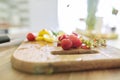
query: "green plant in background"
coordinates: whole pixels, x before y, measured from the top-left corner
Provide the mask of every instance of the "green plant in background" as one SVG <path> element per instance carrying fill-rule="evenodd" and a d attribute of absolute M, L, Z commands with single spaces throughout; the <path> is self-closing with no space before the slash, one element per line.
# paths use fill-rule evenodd
<path fill-rule="evenodd" d="M 87 13 L 88 13 L 86 21 L 87 29 L 89 31 L 95 30 L 94 29 L 96 22 L 96 18 L 95 14 L 97 10 L 98 1 L 100 0 L 87 0 Z"/>

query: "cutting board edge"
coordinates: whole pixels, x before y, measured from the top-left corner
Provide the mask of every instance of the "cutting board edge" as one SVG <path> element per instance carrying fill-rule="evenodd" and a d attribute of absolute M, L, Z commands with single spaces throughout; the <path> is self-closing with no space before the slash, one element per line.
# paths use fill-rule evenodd
<path fill-rule="evenodd" d="M 12 55 L 11 59 L 12 67 L 20 71 L 30 73 L 36 73 L 34 74 L 38 73 L 36 74 L 43 73 L 50 73 L 63 72 L 78 71 L 92 70 L 101 69 L 117 68 L 120 68 L 120 58 L 107 59 L 106 61 L 105 59 L 99 60 L 100 59 L 96 60 L 89 60 L 73 61 L 69 61 L 68 63 L 64 62 L 35 62 L 23 61 L 19 59 L 15 58 L 16 57 Z"/>

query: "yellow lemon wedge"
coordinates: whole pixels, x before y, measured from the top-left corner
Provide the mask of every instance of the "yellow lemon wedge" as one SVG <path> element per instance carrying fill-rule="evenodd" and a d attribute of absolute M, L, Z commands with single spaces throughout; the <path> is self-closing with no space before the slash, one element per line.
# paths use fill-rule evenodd
<path fill-rule="evenodd" d="M 44 36 L 42 35 L 46 34 L 50 35 L 50 32 L 48 30 L 44 29 L 43 29 L 39 32 L 38 36 Z"/>
<path fill-rule="evenodd" d="M 38 36 L 34 39 L 37 41 L 44 40 L 43 36 Z"/>
<path fill-rule="evenodd" d="M 52 36 L 45 34 L 44 33 L 43 39 L 44 37 L 44 41 L 50 42 L 54 42 L 54 38 Z"/>

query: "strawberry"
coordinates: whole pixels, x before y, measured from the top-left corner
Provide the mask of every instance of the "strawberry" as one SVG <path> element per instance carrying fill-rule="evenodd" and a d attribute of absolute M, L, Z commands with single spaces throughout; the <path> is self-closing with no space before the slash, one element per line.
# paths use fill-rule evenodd
<path fill-rule="evenodd" d="M 82 41 L 76 36 L 72 34 L 73 35 L 69 35 L 69 38 L 72 42 L 72 46 L 73 48 L 77 48 L 81 46 L 82 45 Z"/>
<path fill-rule="evenodd" d="M 34 41 L 35 39 L 35 35 L 32 33 L 28 33 L 27 36 L 26 36 L 28 41 Z"/>
<path fill-rule="evenodd" d="M 84 49 L 89 49 L 91 48 L 85 45 L 82 45 L 81 48 Z"/>
<path fill-rule="evenodd" d="M 62 39 L 67 39 L 68 37 L 68 35 L 64 34 L 58 37 L 59 42 L 60 41 L 64 40 Z"/>
<path fill-rule="evenodd" d="M 72 41 L 69 39 L 64 39 L 61 41 L 61 45 L 64 50 L 69 50 L 72 46 Z"/>
<path fill-rule="evenodd" d="M 57 46 L 61 46 L 61 42 L 59 42 L 58 41 Z"/>

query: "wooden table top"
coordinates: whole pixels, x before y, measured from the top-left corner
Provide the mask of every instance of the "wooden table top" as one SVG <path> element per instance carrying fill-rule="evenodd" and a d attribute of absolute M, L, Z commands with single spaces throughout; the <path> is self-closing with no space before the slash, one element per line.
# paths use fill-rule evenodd
<path fill-rule="evenodd" d="M 21 72 L 18 71 L 12 68 L 10 60 L 12 54 L 16 49 L 18 46 L 17 44 L 17 46 L 1 47 L 0 48 L 0 80 L 120 80 L 120 68 L 115 69 L 103 70 L 95 70 L 87 71 L 77 72 L 61 73 L 47 75 L 41 74 L 37 75 L 33 74 L 29 74 Z M 118 43 L 119 45 L 119 40 L 117 43 L 116 41 L 112 43 L 110 42 L 108 43 L 111 43 L 111 46 L 113 43 L 115 48 L 115 44 L 117 48 L 119 48 Z"/>

